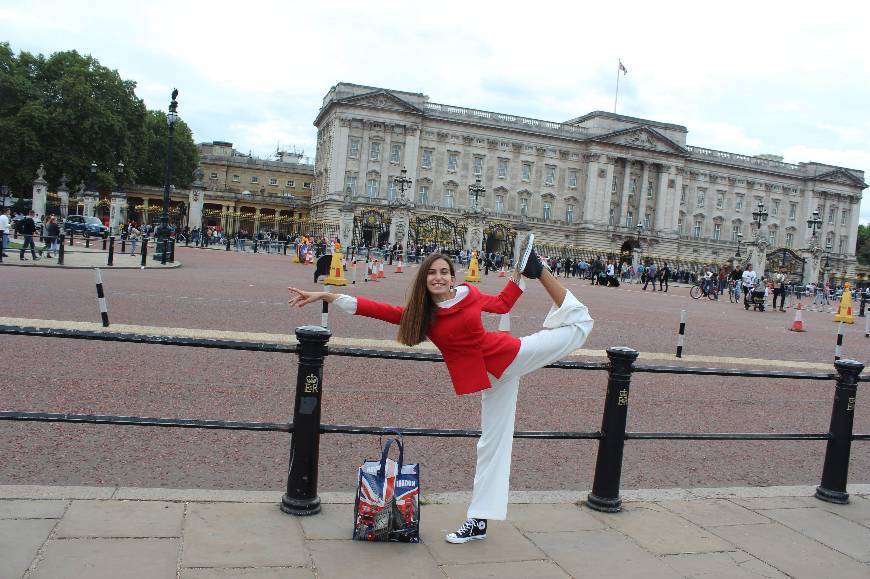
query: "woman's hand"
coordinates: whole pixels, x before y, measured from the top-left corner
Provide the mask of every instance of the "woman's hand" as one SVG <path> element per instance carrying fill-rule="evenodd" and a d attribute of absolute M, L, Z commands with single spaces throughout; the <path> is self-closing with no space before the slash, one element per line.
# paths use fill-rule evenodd
<path fill-rule="evenodd" d="M 320 300 L 332 301 L 333 294 L 326 292 L 311 292 L 292 287 L 288 287 L 288 291 L 290 292 L 290 297 L 288 304 L 292 307 L 301 307 Z"/>

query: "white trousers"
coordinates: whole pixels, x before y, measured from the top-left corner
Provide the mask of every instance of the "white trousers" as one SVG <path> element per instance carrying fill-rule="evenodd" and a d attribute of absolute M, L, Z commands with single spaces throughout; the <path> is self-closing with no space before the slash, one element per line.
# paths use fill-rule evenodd
<path fill-rule="evenodd" d="M 492 387 L 482 392 L 481 405 L 481 427 L 482 433 L 477 446 L 477 459 L 472 498 L 467 517 L 474 518 L 502 520 L 506 518 L 508 501 L 510 470 L 516 407 L 519 383 L 521 377 L 567 356 L 583 344 L 593 326 L 593 321 L 589 316 L 586 306 L 581 303 L 568 291 L 561 307 L 552 307 L 543 323 L 545 329 L 528 336 L 521 338 L 521 346 L 515 359 L 498 380 L 491 377 Z"/>

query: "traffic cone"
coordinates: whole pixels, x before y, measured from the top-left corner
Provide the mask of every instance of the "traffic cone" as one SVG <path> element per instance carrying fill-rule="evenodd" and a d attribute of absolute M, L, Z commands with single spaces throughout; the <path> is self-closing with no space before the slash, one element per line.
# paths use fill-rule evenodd
<path fill-rule="evenodd" d="M 335 252 L 332 254 L 329 274 L 324 282 L 325 285 L 338 286 L 344 286 L 348 284 L 348 281 L 344 275 L 342 262 L 340 253 Z"/>
<path fill-rule="evenodd" d="M 465 275 L 464 280 L 466 282 L 474 282 L 478 283 L 482 280 L 479 275 L 479 265 L 477 259 L 477 252 L 472 252 L 472 256 L 469 262 L 469 266 L 468 273 Z"/>
<path fill-rule="evenodd" d="M 798 332 L 804 332 L 802 320 L 802 306 L 800 302 L 797 305 L 795 312 L 795 316 L 792 327 L 788 330 Z"/>
<path fill-rule="evenodd" d="M 854 324 L 854 317 L 852 311 L 852 299 L 849 282 L 845 282 L 844 288 L 837 313 L 834 318 L 834 322 L 842 322 L 850 324 Z"/>
<path fill-rule="evenodd" d="M 505 277 L 505 269 L 503 265 L 500 269 L 498 276 L 498 277 L 503 278 Z"/>
<path fill-rule="evenodd" d="M 368 280 L 375 282 L 377 281 L 377 261 L 371 261 L 368 266 Z"/>
<path fill-rule="evenodd" d="M 395 271 L 394 273 L 403 273 L 403 267 L 402 258 L 400 257 L 399 256 Z"/>
<path fill-rule="evenodd" d="M 383 261 L 379 261 L 378 264 L 378 270 L 377 275 L 378 279 L 382 279 L 385 278 L 384 266 Z"/>

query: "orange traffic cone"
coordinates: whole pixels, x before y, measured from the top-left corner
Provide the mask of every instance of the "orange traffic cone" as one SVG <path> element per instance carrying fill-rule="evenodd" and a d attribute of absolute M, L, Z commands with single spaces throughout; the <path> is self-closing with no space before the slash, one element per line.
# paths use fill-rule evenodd
<path fill-rule="evenodd" d="M 399 257 L 398 260 L 394 274 L 395 273 L 403 273 L 403 265 L 401 257 Z"/>
<path fill-rule="evenodd" d="M 376 261 L 371 261 L 368 266 L 368 271 L 369 275 L 368 277 L 369 281 L 373 281 L 373 282 L 377 281 L 377 265 Z"/>
<path fill-rule="evenodd" d="M 379 262 L 378 263 L 378 268 L 377 275 L 378 279 L 382 279 L 385 278 L 384 265 L 382 261 L 381 261 Z"/>
<path fill-rule="evenodd" d="M 788 330 L 798 332 L 804 332 L 802 320 L 802 306 L 800 302 L 799 302 L 795 311 L 795 316 L 792 327 Z"/>
<path fill-rule="evenodd" d="M 505 269 L 503 265 L 499 272 L 498 277 L 502 278 L 505 277 Z"/>

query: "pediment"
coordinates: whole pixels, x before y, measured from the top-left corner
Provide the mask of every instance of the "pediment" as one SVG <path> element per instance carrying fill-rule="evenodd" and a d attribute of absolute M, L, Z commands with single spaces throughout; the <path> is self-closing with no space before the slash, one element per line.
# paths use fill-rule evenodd
<path fill-rule="evenodd" d="M 868 185 L 854 175 L 842 169 L 835 169 L 817 176 L 815 180 L 860 187 L 863 189 L 867 187 Z"/>
<path fill-rule="evenodd" d="M 634 127 L 603 135 L 594 139 L 596 141 L 615 144 L 643 150 L 684 155 L 688 155 L 688 151 L 677 143 L 654 130 L 644 126 L 640 127 Z"/>
<path fill-rule="evenodd" d="M 416 107 L 397 97 L 388 91 L 384 90 L 379 90 L 341 99 L 337 102 L 343 104 L 350 104 L 402 112 L 408 112 L 422 114 L 422 111 Z"/>

